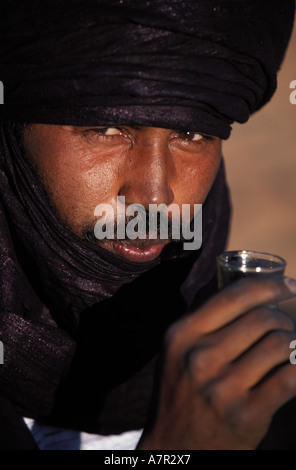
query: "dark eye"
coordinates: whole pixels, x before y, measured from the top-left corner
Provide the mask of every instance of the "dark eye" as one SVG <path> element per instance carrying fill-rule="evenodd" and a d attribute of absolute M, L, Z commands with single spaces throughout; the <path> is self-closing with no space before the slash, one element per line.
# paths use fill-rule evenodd
<path fill-rule="evenodd" d="M 184 132 L 180 133 L 182 137 L 188 140 L 193 141 L 198 141 L 203 139 L 203 135 L 196 132 L 186 131 L 188 132 Z"/>
<path fill-rule="evenodd" d="M 130 141 L 127 137 L 127 133 L 120 128 L 109 126 L 111 127 L 103 127 L 87 128 L 82 131 L 83 136 L 90 144 L 97 145 L 122 145 L 123 143 L 127 143 Z"/>
<path fill-rule="evenodd" d="M 119 135 L 123 135 L 123 132 L 119 129 L 115 127 L 108 127 L 98 130 L 98 132 L 104 134 L 102 135 L 110 136 Z"/>
<path fill-rule="evenodd" d="M 101 128 L 97 127 L 99 128 L 88 129 L 83 132 L 88 133 L 93 133 L 99 135 L 105 136 L 109 136 L 124 135 L 124 134 L 121 129 L 114 127 L 103 127 Z"/>
<path fill-rule="evenodd" d="M 179 136 L 184 139 L 191 142 L 195 142 L 202 141 L 203 139 L 207 141 L 211 141 L 214 140 L 214 137 L 206 135 L 201 133 L 190 131 L 186 131 L 184 132 L 179 132 Z"/>

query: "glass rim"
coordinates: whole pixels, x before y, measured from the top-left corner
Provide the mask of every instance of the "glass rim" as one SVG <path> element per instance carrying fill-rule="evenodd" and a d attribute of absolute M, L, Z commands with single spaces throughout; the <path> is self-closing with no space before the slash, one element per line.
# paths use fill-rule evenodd
<path fill-rule="evenodd" d="M 231 251 L 226 251 L 217 256 L 218 264 L 223 267 L 231 267 L 231 259 L 227 259 L 236 256 L 240 256 L 241 254 L 245 254 L 250 256 L 250 258 L 256 258 L 259 254 L 266 260 L 274 261 L 279 265 L 271 268 L 261 267 L 260 272 L 268 272 L 272 271 L 276 272 L 285 268 L 287 263 L 285 259 L 280 256 L 271 253 L 252 250 L 229 250 Z M 259 266 L 255 267 L 247 267 L 248 272 L 256 272 Z M 237 270 L 239 271 L 243 270 L 243 266 L 236 266 Z"/>

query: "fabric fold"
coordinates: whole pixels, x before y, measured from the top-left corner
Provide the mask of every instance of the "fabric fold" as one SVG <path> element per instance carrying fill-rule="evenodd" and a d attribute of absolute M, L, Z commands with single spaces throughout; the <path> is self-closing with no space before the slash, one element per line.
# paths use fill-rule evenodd
<path fill-rule="evenodd" d="M 60 329 L 24 318 L 14 313 L 6 312 L 1 312 L 0 319 L 1 340 L 4 345 L 4 363 L 0 368 L 0 385 L 1 395 L 12 401 L 20 412 L 26 416 L 46 416 L 52 411 L 56 390 L 65 377 L 75 351 L 75 343 L 68 334 Z"/>
<path fill-rule="evenodd" d="M 233 121 L 245 123 L 251 115 L 270 100 L 276 88 L 277 76 L 292 30 L 295 0 L 231 1 L 202 0 L 182 2 L 167 0 L 140 1 L 136 3 L 132 0 L 104 0 L 85 2 L 78 0 L 71 2 L 71 9 L 54 0 L 47 6 L 35 1 L 14 0 L 12 10 L 10 2 L 2 2 L 0 9 L 0 39 L 1 79 L 5 85 L 5 103 L 0 108 L 0 116 L 13 120 L 39 123 L 66 124 L 87 126 L 98 125 L 143 125 L 202 132 L 225 139 L 229 137 Z M 34 22 L 29 12 L 34 10 Z"/>

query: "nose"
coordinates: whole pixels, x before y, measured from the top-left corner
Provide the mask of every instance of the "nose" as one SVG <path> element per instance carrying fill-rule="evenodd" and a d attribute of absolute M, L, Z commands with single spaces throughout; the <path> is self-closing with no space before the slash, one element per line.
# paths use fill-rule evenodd
<path fill-rule="evenodd" d="M 125 163 L 125 177 L 119 192 L 119 196 L 125 196 L 125 203 L 128 205 L 134 203 L 143 205 L 147 210 L 150 204 L 159 204 L 163 203 L 167 205 L 171 204 L 174 199 L 174 194 L 171 187 L 174 173 L 174 166 L 172 156 L 171 156 L 165 132 L 156 136 L 155 134 L 149 139 L 143 139 L 135 143 L 131 149 L 129 149 Z"/>

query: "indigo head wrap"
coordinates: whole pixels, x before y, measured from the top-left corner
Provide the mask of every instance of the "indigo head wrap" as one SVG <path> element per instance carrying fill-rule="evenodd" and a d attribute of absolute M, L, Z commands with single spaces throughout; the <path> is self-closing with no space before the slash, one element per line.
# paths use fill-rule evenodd
<path fill-rule="evenodd" d="M 63 2 L 56 0 L 49 2 L 15 0 L 0 2 L 0 48 L 1 68 L 0 77 L 5 87 L 5 104 L 0 109 L 1 116 L 15 120 L 39 123 L 83 125 L 140 125 L 199 131 L 225 139 L 229 136 L 232 122 L 246 122 L 251 113 L 259 109 L 270 99 L 276 88 L 276 74 L 279 68 L 290 36 L 293 20 L 294 0 L 226 0 L 222 1 L 210 0 L 139 0 L 99 0 Z"/>

